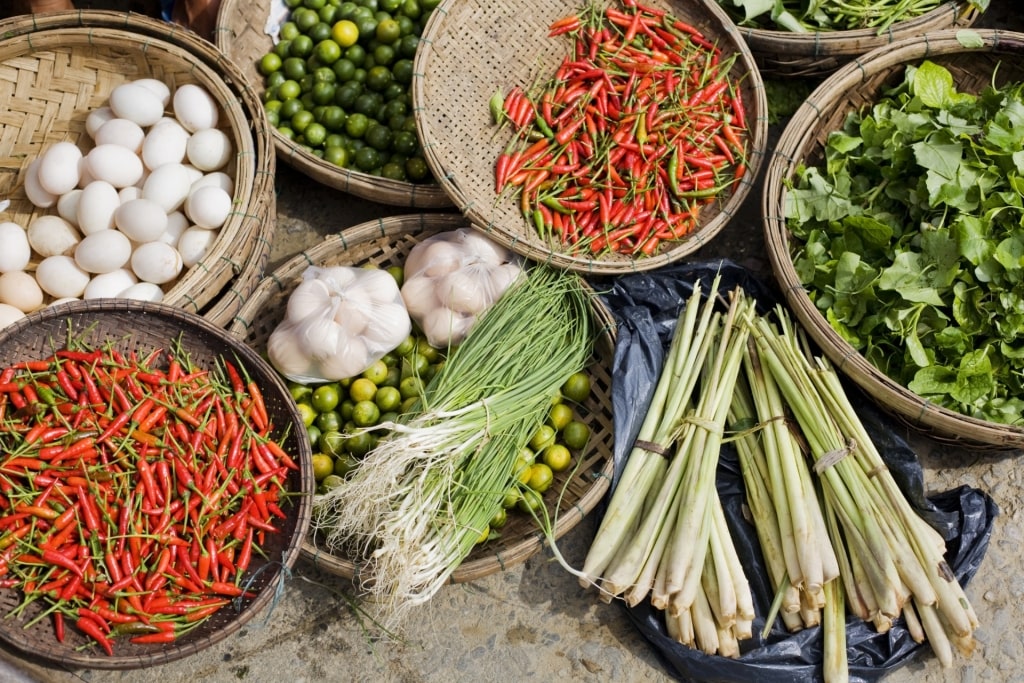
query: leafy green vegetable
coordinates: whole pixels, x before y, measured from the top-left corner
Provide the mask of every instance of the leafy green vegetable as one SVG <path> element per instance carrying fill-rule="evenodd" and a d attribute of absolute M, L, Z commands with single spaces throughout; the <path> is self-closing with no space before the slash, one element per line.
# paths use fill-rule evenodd
<path fill-rule="evenodd" d="M 905 68 L 904 80 L 872 106 L 848 115 L 840 128 L 828 136 L 821 165 L 798 167 L 786 195 L 785 216 L 793 238 L 793 263 L 803 286 L 831 326 L 880 370 L 929 401 L 969 416 L 1000 423 L 1024 424 L 1024 83 L 990 86 L 976 94 L 958 92 L 950 71 L 932 61 Z"/>

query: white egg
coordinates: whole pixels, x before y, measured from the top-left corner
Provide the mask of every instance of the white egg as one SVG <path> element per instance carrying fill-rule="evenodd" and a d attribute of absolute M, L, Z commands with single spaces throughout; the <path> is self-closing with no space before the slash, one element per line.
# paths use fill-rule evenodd
<path fill-rule="evenodd" d="M 364 339 L 369 349 L 380 354 L 388 353 L 396 348 L 411 333 L 411 322 L 408 312 L 401 303 L 388 303 L 374 306 L 372 324 L 367 327 L 364 334 Z"/>
<path fill-rule="evenodd" d="M 215 127 L 219 119 L 219 111 L 216 102 L 212 96 L 204 87 L 193 84 L 184 84 L 173 93 L 173 109 L 175 116 L 186 129 L 191 132 Z"/>
<path fill-rule="evenodd" d="M 164 293 L 160 286 L 149 282 L 137 282 L 118 294 L 120 298 L 132 299 L 145 301 L 156 302 L 162 301 Z"/>
<path fill-rule="evenodd" d="M 96 144 L 115 144 L 129 149 L 136 153 L 141 150 L 146 134 L 142 127 L 133 121 L 122 118 L 116 118 L 108 121 L 101 126 L 94 137 Z"/>
<path fill-rule="evenodd" d="M 460 314 L 441 306 L 428 313 L 420 323 L 421 328 L 429 344 L 436 348 L 443 348 L 461 343 L 475 321 L 474 317 Z"/>
<path fill-rule="evenodd" d="M 78 297 L 62 297 L 60 298 L 54 299 L 48 304 L 48 308 L 62 304 L 82 300 Z"/>
<path fill-rule="evenodd" d="M 185 213 L 193 223 L 201 227 L 212 229 L 221 227 L 226 221 L 232 210 L 232 198 L 229 194 L 217 186 L 205 186 L 191 192 L 185 202 Z"/>
<path fill-rule="evenodd" d="M 175 119 L 166 119 L 166 122 L 159 122 L 148 131 L 142 144 L 141 155 L 145 166 L 151 170 L 170 163 L 180 164 L 185 158 L 190 135 Z"/>
<path fill-rule="evenodd" d="M 40 256 L 44 258 L 56 255 L 71 255 L 81 239 L 79 231 L 67 221 L 58 216 L 48 215 L 43 215 L 32 220 L 27 228 L 26 235 L 29 245 Z"/>
<path fill-rule="evenodd" d="M 234 195 L 234 180 L 230 175 L 222 171 L 214 171 L 205 174 L 200 178 L 192 183 L 190 191 L 194 191 L 199 188 L 212 185 L 219 187 L 230 195 Z"/>
<path fill-rule="evenodd" d="M 351 337 L 362 335 L 367 328 L 371 320 L 372 308 L 365 303 L 345 298 L 338 302 L 333 318 L 334 322 L 340 325 L 345 335 Z"/>
<path fill-rule="evenodd" d="M 184 231 L 190 227 L 187 217 L 181 211 L 176 211 L 167 215 L 168 222 L 164 233 L 160 236 L 159 240 L 176 247 L 179 240 Z"/>
<path fill-rule="evenodd" d="M 218 237 L 219 231 L 211 230 L 200 227 L 190 227 L 181 234 L 176 247 L 181 256 L 184 268 L 189 268 L 193 266 L 204 258 Z"/>
<path fill-rule="evenodd" d="M 155 78 L 141 78 L 132 81 L 133 84 L 141 86 L 154 93 L 160 99 L 162 106 L 166 107 L 170 103 L 171 88 L 163 81 Z"/>
<path fill-rule="evenodd" d="M 8 221 L 0 224 L 0 273 L 4 273 L 25 270 L 31 258 L 31 248 L 26 230 L 16 223 Z"/>
<path fill-rule="evenodd" d="M 304 351 L 316 362 L 345 352 L 347 344 L 341 326 L 330 318 L 315 317 L 304 322 L 300 329 L 303 331 L 302 343 Z"/>
<path fill-rule="evenodd" d="M 400 299 L 400 291 L 396 280 L 388 271 L 378 268 L 366 268 L 358 270 L 356 280 L 349 285 L 347 292 L 350 296 L 362 296 L 368 301 L 378 303 L 391 303 Z"/>
<path fill-rule="evenodd" d="M 175 248 L 161 241 L 157 241 L 140 245 L 131 255 L 131 268 L 140 280 L 157 284 L 164 284 L 173 280 L 179 275 L 183 267 L 181 256 Z"/>
<path fill-rule="evenodd" d="M 30 312 L 42 306 L 44 297 L 43 292 L 34 276 L 24 271 L 13 271 L 0 274 L 0 301 L 15 307 L 24 312 Z"/>
<path fill-rule="evenodd" d="M 456 231 L 466 250 L 470 253 L 491 265 L 498 265 L 507 261 L 511 258 L 511 251 L 484 234 L 472 228 L 461 228 Z"/>
<path fill-rule="evenodd" d="M 85 156 L 79 161 L 79 171 L 80 179 L 78 185 L 78 189 L 84 189 L 85 187 L 96 179 L 88 168 L 88 163 L 86 160 Z"/>
<path fill-rule="evenodd" d="M 182 164 L 174 163 L 169 163 L 152 170 L 143 187 L 142 197 L 153 201 L 163 208 L 166 213 L 172 213 L 182 207 L 189 194 L 191 183 L 189 173 Z"/>
<path fill-rule="evenodd" d="M 135 199 L 141 198 L 142 194 L 142 189 L 135 185 L 122 188 L 118 191 L 118 196 L 120 204 L 124 204 Z"/>
<path fill-rule="evenodd" d="M 319 373 L 323 379 L 334 381 L 356 376 L 363 372 L 371 365 L 373 361 L 360 337 L 349 338 L 344 353 L 338 353 L 327 357 L 320 360 L 318 365 Z"/>
<path fill-rule="evenodd" d="M 89 281 L 91 276 L 77 265 L 73 257 L 65 255 L 55 255 L 43 259 L 36 268 L 36 278 L 39 285 L 46 293 L 56 298 L 71 297 L 80 297 Z"/>
<path fill-rule="evenodd" d="M 233 146 L 229 137 L 221 130 L 214 128 L 207 128 L 196 132 L 188 139 L 186 152 L 189 162 L 197 168 L 205 172 L 215 171 L 225 166 L 233 155 Z"/>
<path fill-rule="evenodd" d="M 24 189 L 26 196 L 33 205 L 40 208 L 50 208 L 56 204 L 58 196 L 46 190 L 40 183 L 38 172 L 41 161 L 40 157 L 35 157 L 26 167 L 24 179 Z"/>
<path fill-rule="evenodd" d="M 199 169 L 192 165 L 188 163 L 184 163 L 183 166 L 189 174 L 190 186 L 203 177 L 204 173 Z"/>
<path fill-rule="evenodd" d="M 0 330 L 25 317 L 25 313 L 11 305 L 0 303 Z"/>
<path fill-rule="evenodd" d="M 120 188 L 132 185 L 139 181 L 143 174 L 143 165 L 139 156 L 127 148 L 112 144 L 103 144 L 95 147 L 86 154 L 86 166 L 91 175 L 98 180 L 105 180 L 115 187 Z"/>
<path fill-rule="evenodd" d="M 285 319 L 295 322 L 300 322 L 308 317 L 324 311 L 331 306 L 331 292 L 325 282 L 319 279 L 305 279 L 294 288 L 287 301 Z"/>
<path fill-rule="evenodd" d="M 148 127 L 157 122 L 164 115 L 164 106 L 161 97 L 145 86 L 134 83 L 124 83 L 114 88 L 109 95 L 109 106 L 117 117 L 129 119 L 142 127 Z"/>
<path fill-rule="evenodd" d="M 49 146 L 41 156 L 37 173 L 40 185 L 48 192 L 58 196 L 70 191 L 76 187 L 80 179 L 79 163 L 83 156 L 81 150 L 73 142 L 63 141 Z"/>
<path fill-rule="evenodd" d="M 418 321 L 435 308 L 439 306 L 440 302 L 432 279 L 421 275 L 406 280 L 401 289 L 401 295 L 404 303 L 411 316 Z"/>
<path fill-rule="evenodd" d="M 152 200 L 140 197 L 123 203 L 119 206 L 114 215 L 115 226 L 130 239 L 136 242 L 147 242 L 159 239 L 166 229 L 168 220 L 167 214 L 161 206 Z"/>
<path fill-rule="evenodd" d="M 441 303 L 455 312 L 471 315 L 477 315 L 483 312 L 490 304 L 489 289 L 485 286 L 490 284 L 490 277 L 488 271 L 466 267 L 456 270 L 438 279 L 436 286 Z"/>
<path fill-rule="evenodd" d="M 78 222 L 77 216 L 78 210 L 79 200 L 82 193 L 82 189 L 76 188 L 64 194 L 58 199 L 56 207 L 58 215 L 77 228 Z"/>
<path fill-rule="evenodd" d="M 490 287 L 492 294 L 492 300 L 496 300 L 524 273 L 519 263 L 513 262 L 504 263 L 491 271 L 491 283 Z"/>
<path fill-rule="evenodd" d="M 128 269 L 120 268 L 110 272 L 96 275 L 90 280 L 83 293 L 83 299 L 110 298 L 116 298 L 121 296 L 124 291 L 138 283 L 137 277 Z"/>
<path fill-rule="evenodd" d="M 110 229 L 114 227 L 113 216 L 120 203 L 117 189 L 111 183 L 101 180 L 97 180 L 92 182 L 83 189 L 79 199 L 77 215 L 79 227 L 83 234 L 87 235 L 100 230 Z"/>
<path fill-rule="evenodd" d="M 104 106 L 92 110 L 87 116 L 86 121 L 86 130 L 90 137 L 95 138 L 97 131 L 101 128 L 103 124 L 112 119 L 118 117 L 109 106 Z"/>
<path fill-rule="evenodd" d="M 78 266 L 87 272 L 95 274 L 106 273 L 116 270 L 127 264 L 132 256 L 132 245 L 127 236 L 117 230 L 104 230 L 92 233 L 83 238 L 81 242 L 75 248 L 74 257 Z"/>

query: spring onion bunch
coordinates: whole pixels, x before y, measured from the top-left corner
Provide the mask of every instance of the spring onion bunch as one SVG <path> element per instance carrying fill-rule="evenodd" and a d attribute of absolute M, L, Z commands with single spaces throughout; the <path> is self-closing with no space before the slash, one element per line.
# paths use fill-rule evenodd
<path fill-rule="evenodd" d="M 425 387 L 419 412 L 386 426 L 390 430 L 366 456 L 343 484 L 315 497 L 313 523 L 324 539 L 327 551 L 354 559 L 360 567 L 359 580 L 380 611 L 380 622 L 395 627 L 406 609 L 430 599 L 471 551 L 515 482 L 514 460 L 546 416 L 553 397 L 568 377 L 585 366 L 591 354 L 593 338 L 589 294 L 577 275 L 537 266 L 525 274 L 477 322 L 464 342 L 449 353 L 445 366 Z"/>

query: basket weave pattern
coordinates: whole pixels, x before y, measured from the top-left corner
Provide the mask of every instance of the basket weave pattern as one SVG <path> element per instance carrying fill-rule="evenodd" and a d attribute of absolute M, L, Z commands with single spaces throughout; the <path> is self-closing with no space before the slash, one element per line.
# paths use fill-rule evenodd
<path fill-rule="evenodd" d="M 234 209 L 203 261 L 188 270 L 165 292 L 164 302 L 201 315 L 224 326 L 264 271 L 277 216 L 273 182 L 276 162 L 259 98 L 232 64 L 209 43 L 178 27 L 142 15 L 104 11 L 80 11 L 16 17 L 0 23 L 0 68 L 5 106 L 0 115 L 0 196 L 11 199 L 11 219 L 25 226 L 35 216 L 48 211 L 33 207 L 21 190 L 25 166 L 48 145 L 61 140 L 76 142 L 85 149 L 89 139 L 83 124 L 90 110 L 105 103 L 110 91 L 121 83 L 141 77 L 157 77 L 174 87 L 193 82 L 207 88 L 221 105 L 221 128 L 228 133 L 236 152 L 231 168 L 235 183 Z"/>
<path fill-rule="evenodd" d="M 386 267 L 403 264 L 411 248 L 433 234 L 466 226 L 465 218 L 452 214 L 421 214 L 386 218 L 352 227 L 295 256 L 263 280 L 228 329 L 257 350 L 263 350 L 271 333 L 283 317 L 288 298 L 307 267 L 341 265 Z M 578 524 L 599 502 L 609 487 L 612 464 L 611 369 L 614 341 L 614 323 L 609 310 L 594 297 L 593 315 L 600 334 L 589 370 L 592 391 L 584 417 L 591 429 L 591 441 L 577 470 L 559 473 L 544 498 L 550 514 L 559 511 L 554 534 L 559 538 Z M 499 539 L 477 547 L 452 575 L 451 582 L 465 582 L 507 569 L 528 559 L 542 548 L 544 539 L 533 520 L 522 514 L 510 514 Z M 356 578 L 359 569 L 350 559 L 326 553 L 310 537 L 302 546 L 302 556 L 324 571 L 347 578 Z M 565 487 L 560 506 L 556 499 Z"/>
<path fill-rule="evenodd" d="M 873 104 L 882 96 L 884 90 L 902 81 L 905 67 L 928 59 L 950 70 L 956 87 L 960 92 L 979 92 L 984 86 L 1024 81 L 1024 35 L 983 29 L 974 32 L 984 40 L 981 48 L 966 48 L 958 41 L 954 29 L 903 40 L 865 55 L 833 74 L 800 107 L 787 126 L 767 167 L 762 207 L 766 242 L 775 277 L 797 319 L 832 361 L 881 406 L 912 427 L 942 440 L 980 447 L 1007 449 L 1024 448 L 1024 429 L 978 420 L 931 404 L 880 372 L 834 331 L 806 294 L 792 262 L 790 238 L 785 219 L 785 188 L 799 164 L 816 165 L 821 162 L 828 133 L 840 128 L 848 112 Z"/>
<path fill-rule="evenodd" d="M 211 370 L 221 357 L 239 361 L 262 391 L 271 421 L 281 433 L 292 425 L 281 445 L 301 467 L 289 475 L 287 489 L 304 495 L 312 491 L 314 486 L 308 441 L 299 438 L 295 426 L 303 424 L 286 387 L 277 374 L 257 353 L 211 322 L 179 308 L 147 302 L 108 299 L 63 303 L 29 315 L 0 332 L 0 366 L 6 367 L 17 361 L 41 359 L 53 353 L 54 345 L 72 336 L 97 349 L 109 344 L 127 356 L 134 351 L 142 357 L 157 349 L 168 349 L 169 340 L 180 339 L 181 347 L 197 367 Z M 36 601 L 19 617 L 0 621 L 0 639 L 30 654 L 71 666 L 104 669 L 133 669 L 160 664 L 191 655 L 235 633 L 274 599 L 275 589 L 299 557 L 300 543 L 308 531 L 311 515 L 311 496 L 297 495 L 283 508 L 288 517 L 276 521 L 280 532 L 268 535 L 262 547 L 267 557 L 255 553 L 243 582 L 258 595 L 241 603 L 239 612 L 233 605 L 221 609 L 208 620 L 170 645 L 140 645 L 119 638 L 112 658 L 94 649 L 76 650 L 88 640 L 69 626 L 63 645 L 56 640 L 50 619 L 43 618 L 28 629 L 25 624 L 42 613 L 42 601 Z M 6 615 L 23 600 L 17 590 L 0 590 L 0 614 Z"/>

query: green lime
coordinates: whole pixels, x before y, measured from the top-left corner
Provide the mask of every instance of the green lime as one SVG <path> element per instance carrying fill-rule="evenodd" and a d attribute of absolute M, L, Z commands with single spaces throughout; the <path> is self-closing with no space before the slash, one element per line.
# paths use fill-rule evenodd
<path fill-rule="evenodd" d="M 287 385 L 289 393 L 294 401 L 299 402 L 308 397 L 312 394 L 313 389 L 308 385 L 293 381 L 289 381 Z"/>
<path fill-rule="evenodd" d="M 259 63 L 258 68 L 261 74 L 266 76 L 279 70 L 282 65 L 282 60 L 280 56 L 273 52 L 269 52 L 262 57 Z"/>
<path fill-rule="evenodd" d="M 573 420 L 563 428 L 561 435 L 562 442 L 571 450 L 578 451 L 586 447 L 589 440 L 591 431 L 588 425 L 577 420 Z"/>
<path fill-rule="evenodd" d="M 560 431 L 573 420 L 574 416 L 573 410 L 569 405 L 562 403 L 558 403 L 551 406 L 548 413 L 547 424 L 551 425 L 556 431 Z"/>
<path fill-rule="evenodd" d="M 306 432 L 312 449 L 316 450 L 318 446 L 321 431 L 317 425 L 313 424 L 306 427 Z"/>
<path fill-rule="evenodd" d="M 334 41 L 342 48 L 347 48 L 357 43 L 359 36 L 359 31 L 357 26 L 352 20 L 344 19 L 335 23 L 331 30 L 331 35 Z"/>
<path fill-rule="evenodd" d="M 322 433 L 332 431 L 340 431 L 343 423 L 343 419 L 338 411 L 330 410 L 318 414 L 314 424 Z"/>
<path fill-rule="evenodd" d="M 323 64 L 329 66 L 342 57 L 342 47 L 336 42 L 328 38 L 320 40 L 314 48 L 313 55 Z"/>
<path fill-rule="evenodd" d="M 283 101 L 297 99 L 301 94 L 301 86 L 296 80 L 288 79 L 279 85 L 277 90 L 278 98 Z"/>
<path fill-rule="evenodd" d="M 529 476 L 526 485 L 531 489 L 539 493 L 543 493 L 549 489 L 554 479 L 552 468 L 543 462 L 535 462 L 529 469 Z"/>
<path fill-rule="evenodd" d="M 345 127 L 345 131 L 351 138 L 362 138 L 366 131 L 369 125 L 369 118 L 364 114 L 356 112 L 349 115 L 346 121 Z"/>
<path fill-rule="evenodd" d="M 376 395 L 374 401 L 382 413 L 387 412 L 395 411 L 399 409 L 403 398 L 399 389 L 392 386 L 380 386 Z"/>
<path fill-rule="evenodd" d="M 541 455 L 541 462 L 546 465 L 554 472 L 562 472 L 569 468 L 572 460 L 572 456 L 568 448 L 564 445 L 560 443 L 554 443 L 545 448 Z"/>
<path fill-rule="evenodd" d="M 306 58 L 310 56 L 314 47 L 314 40 L 309 36 L 304 34 L 296 37 L 290 44 L 288 53 L 290 57 Z"/>
<path fill-rule="evenodd" d="M 343 146 L 326 146 L 324 152 L 324 160 L 337 166 L 342 168 L 347 167 L 349 159 L 348 151 Z"/>
<path fill-rule="evenodd" d="M 356 152 L 354 160 L 355 167 L 364 172 L 369 172 L 380 166 L 381 160 L 379 151 L 372 147 L 368 146 L 362 148 Z"/>
<path fill-rule="evenodd" d="M 381 385 L 387 378 L 388 374 L 388 366 L 384 360 L 377 360 L 361 373 L 361 377 L 369 380 L 377 386 Z"/>
<path fill-rule="evenodd" d="M 414 181 L 425 181 L 429 176 L 430 172 L 424 158 L 419 156 L 415 156 L 406 161 L 406 172 L 409 178 Z"/>
<path fill-rule="evenodd" d="M 358 467 L 359 462 L 353 453 L 346 451 L 336 458 L 334 462 L 334 470 L 333 474 L 343 478 L 347 476 Z"/>
<path fill-rule="evenodd" d="M 565 381 L 561 388 L 561 392 L 564 397 L 575 402 L 580 403 L 584 402 L 590 395 L 591 388 L 589 375 L 584 372 L 575 372 Z"/>
<path fill-rule="evenodd" d="M 539 427 L 530 438 L 529 443 L 530 448 L 538 452 L 555 442 L 556 434 L 555 430 L 550 424 L 544 424 Z"/>
<path fill-rule="evenodd" d="M 321 450 L 328 455 L 334 457 L 338 457 L 344 450 L 346 438 L 340 431 L 329 431 L 321 433 L 320 442 Z"/>
<path fill-rule="evenodd" d="M 335 409 L 339 403 L 341 394 L 339 385 L 335 383 L 321 384 L 313 390 L 310 401 L 312 406 L 320 413 L 331 411 Z"/>
<path fill-rule="evenodd" d="M 317 453 L 312 456 L 312 466 L 314 479 L 319 482 L 329 475 L 334 473 L 335 464 L 332 457 L 323 453 Z"/>
<path fill-rule="evenodd" d="M 375 383 L 366 377 L 360 377 L 353 380 L 349 388 L 349 395 L 352 400 L 357 403 L 361 401 L 373 401 L 377 391 L 377 387 Z"/>
<path fill-rule="evenodd" d="M 361 427 L 369 427 L 377 424 L 380 418 L 381 410 L 373 400 L 363 400 L 355 402 L 352 419 L 356 426 Z"/>
<path fill-rule="evenodd" d="M 541 493 L 531 488 L 527 487 L 522 490 L 516 504 L 517 509 L 524 513 L 531 514 L 539 514 L 545 505 Z"/>
<path fill-rule="evenodd" d="M 318 414 L 316 410 L 309 403 L 301 402 L 297 404 L 297 408 L 304 425 L 308 427 L 313 424 Z"/>

